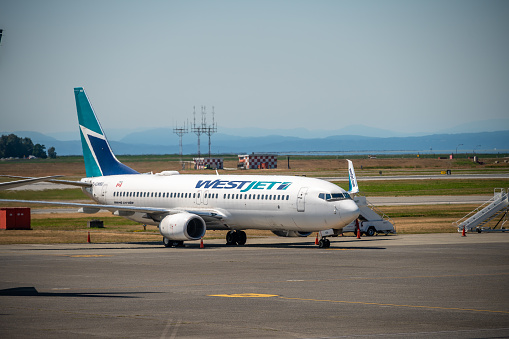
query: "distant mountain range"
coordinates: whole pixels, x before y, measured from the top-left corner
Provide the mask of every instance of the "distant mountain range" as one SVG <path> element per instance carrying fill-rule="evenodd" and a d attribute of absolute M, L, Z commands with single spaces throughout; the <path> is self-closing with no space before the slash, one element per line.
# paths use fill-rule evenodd
<path fill-rule="evenodd" d="M 242 154 L 255 152 L 286 153 L 308 153 L 312 152 L 335 153 L 360 153 L 369 152 L 373 153 L 394 152 L 424 153 L 441 151 L 446 152 L 455 151 L 458 146 L 458 153 L 485 152 L 509 152 L 509 130 L 490 132 L 446 134 L 436 134 L 421 136 L 389 137 L 371 137 L 360 135 L 342 134 L 320 137 L 302 137 L 279 135 L 243 136 L 221 133 L 212 135 L 211 151 L 213 154 L 224 153 Z M 110 138 L 110 142 L 114 152 L 119 155 L 128 154 L 134 155 L 141 154 L 179 154 L 178 137 L 168 128 L 157 128 L 132 132 L 117 140 Z M 46 148 L 55 147 L 57 155 L 81 155 L 82 151 L 78 133 L 75 133 L 75 140 L 59 140 L 53 137 L 36 132 L 24 131 L 13 132 L 20 137 L 30 137 L 34 143 L 44 144 Z M 183 139 L 183 154 L 197 154 L 197 137 L 193 134 L 186 134 Z M 207 135 L 201 135 L 201 154 L 208 154 L 208 139 Z M 12 132 L 0 132 L 0 134 L 9 134 Z M 263 134 L 268 131 L 258 131 Z"/>

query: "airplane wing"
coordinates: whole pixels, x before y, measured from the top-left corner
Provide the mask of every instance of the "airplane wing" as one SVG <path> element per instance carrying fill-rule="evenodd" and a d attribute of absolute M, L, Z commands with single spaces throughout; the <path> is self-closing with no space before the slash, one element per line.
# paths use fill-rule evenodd
<path fill-rule="evenodd" d="M 124 206 L 116 205 L 85 204 L 81 203 L 54 202 L 50 201 L 17 200 L 13 199 L 0 199 L 0 202 L 11 202 L 27 204 L 41 204 L 58 206 L 77 207 L 79 212 L 84 213 L 91 214 L 99 212 L 100 209 L 104 209 L 113 213 L 114 215 L 126 217 L 132 215 L 137 212 L 140 213 L 145 213 L 151 216 L 155 220 L 159 221 L 166 215 L 174 214 L 186 212 L 210 219 L 217 220 L 228 218 L 220 211 L 211 209 L 201 210 L 171 209 L 147 207 Z"/>
<path fill-rule="evenodd" d="M 82 187 L 89 187 L 93 185 L 87 182 L 77 181 L 62 180 L 52 179 L 55 178 L 62 177 L 62 175 L 51 176 L 35 178 L 36 177 L 27 177 L 8 175 L 0 175 L 0 177 L 4 177 L 24 179 L 26 180 L 21 180 L 10 182 L 4 183 L 0 183 L 0 189 L 6 189 L 26 185 L 41 181 L 50 182 L 58 184 L 63 184 Z"/>
<path fill-rule="evenodd" d="M 35 178 L 33 177 L 28 177 L 30 178 L 25 177 L 9 176 L 1 175 L 5 177 L 19 178 L 23 178 L 23 180 L 19 180 L 10 182 L 0 183 L 0 190 L 8 189 L 26 185 L 31 184 L 37 182 L 45 181 L 49 181 L 53 178 L 61 177 L 61 175 L 54 176 L 40 177 Z"/>

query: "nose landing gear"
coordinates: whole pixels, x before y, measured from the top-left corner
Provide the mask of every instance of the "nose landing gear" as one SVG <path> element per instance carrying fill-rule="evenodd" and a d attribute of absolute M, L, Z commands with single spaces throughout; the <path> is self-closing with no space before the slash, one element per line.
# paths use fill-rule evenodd
<path fill-rule="evenodd" d="M 319 240 L 318 244 L 319 248 L 329 248 L 330 246 L 330 240 L 329 240 L 325 237 L 323 237 Z"/>

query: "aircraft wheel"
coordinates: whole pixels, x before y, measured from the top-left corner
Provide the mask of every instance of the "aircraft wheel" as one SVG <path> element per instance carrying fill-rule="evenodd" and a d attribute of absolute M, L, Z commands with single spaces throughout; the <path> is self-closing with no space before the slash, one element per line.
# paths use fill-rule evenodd
<path fill-rule="evenodd" d="M 245 244 L 247 240 L 247 236 L 245 232 L 243 231 L 237 231 L 236 233 L 237 239 L 237 241 L 236 241 L 238 245 L 245 245 Z"/>
<path fill-rule="evenodd" d="M 226 244 L 229 245 L 236 245 L 237 243 L 237 233 L 234 231 L 229 231 L 226 235 Z"/>
<path fill-rule="evenodd" d="M 320 239 L 319 242 L 319 248 L 323 248 L 325 247 L 325 243 L 324 239 Z"/>
<path fill-rule="evenodd" d="M 373 227 L 369 227 L 367 231 L 366 232 L 366 236 L 374 236 L 376 232 L 375 228 Z"/>
<path fill-rule="evenodd" d="M 185 247 L 184 245 L 184 241 L 173 241 L 172 243 L 172 247 Z"/>
<path fill-rule="evenodd" d="M 163 237 L 163 243 L 165 247 L 171 247 L 172 242 L 170 241 L 171 240 L 165 237 Z"/>

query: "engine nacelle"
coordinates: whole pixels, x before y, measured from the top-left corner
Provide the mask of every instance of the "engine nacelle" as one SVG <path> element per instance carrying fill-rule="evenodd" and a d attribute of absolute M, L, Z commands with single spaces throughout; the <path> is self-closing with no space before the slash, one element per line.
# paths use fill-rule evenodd
<path fill-rule="evenodd" d="M 198 240 L 204 236 L 206 231 L 206 223 L 200 216 L 185 212 L 175 214 L 166 216 L 159 224 L 159 232 L 165 237 L 171 240 L 177 240 L 181 241 L 188 240 Z"/>
<path fill-rule="evenodd" d="M 286 230 L 274 231 L 275 230 L 271 231 L 276 235 L 280 237 L 305 237 L 309 236 L 312 232 L 308 232 L 292 231 Z"/>

